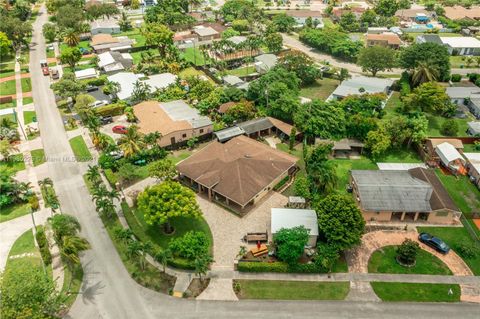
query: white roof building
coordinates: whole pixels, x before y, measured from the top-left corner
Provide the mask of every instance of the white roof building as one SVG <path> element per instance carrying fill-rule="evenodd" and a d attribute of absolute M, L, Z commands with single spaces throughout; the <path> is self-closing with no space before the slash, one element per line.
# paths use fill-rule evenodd
<path fill-rule="evenodd" d="M 195 28 L 194 26 L 193 32 L 197 34 L 198 36 L 203 37 L 215 36 L 219 34 L 220 33 L 211 27 L 200 26 L 196 26 Z"/>
<path fill-rule="evenodd" d="M 334 99 L 340 99 L 352 95 L 370 94 L 381 93 L 388 94 L 391 86 L 393 85 L 394 81 L 390 79 L 385 79 L 372 77 L 358 76 L 344 81 L 336 88 L 328 98 L 327 101 Z"/>
<path fill-rule="evenodd" d="M 135 83 L 146 75 L 142 74 L 135 74 L 131 72 L 121 72 L 107 77 L 108 81 L 112 82 L 116 82 L 120 84 L 120 89 L 116 96 L 120 99 L 123 100 L 129 99 L 132 95 L 134 88 Z"/>
<path fill-rule="evenodd" d="M 147 79 L 143 81 L 151 87 L 151 91 L 153 92 L 158 89 L 160 89 L 158 90 L 164 89 L 171 85 L 176 83 L 177 77 L 177 76 L 171 73 L 164 73 L 160 74 L 150 75 Z"/>
<path fill-rule="evenodd" d="M 94 68 L 90 68 L 86 69 L 77 71 L 74 72 L 75 78 L 78 80 L 87 79 L 97 77 L 98 74 Z"/>
<path fill-rule="evenodd" d="M 279 231 L 283 228 L 288 229 L 300 226 L 304 226 L 309 231 L 309 240 L 308 244 L 315 248 L 317 239 L 319 233 L 318 226 L 317 216 L 314 210 L 304 209 L 276 208 L 271 208 L 271 233 L 273 236 Z"/>
<path fill-rule="evenodd" d="M 455 168 L 455 166 L 454 162 L 458 160 L 462 162 L 464 165 L 465 161 L 462 156 L 453 145 L 447 142 L 445 142 L 438 145 L 437 146 L 435 150 L 442 162 L 446 167 L 451 167 Z"/>

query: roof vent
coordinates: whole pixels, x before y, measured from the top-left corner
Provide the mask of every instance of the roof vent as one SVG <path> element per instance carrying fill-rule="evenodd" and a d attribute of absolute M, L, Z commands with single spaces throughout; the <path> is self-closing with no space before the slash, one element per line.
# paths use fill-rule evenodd
<path fill-rule="evenodd" d="M 251 158 L 253 157 L 249 154 L 245 154 L 244 157 L 247 158 Z"/>

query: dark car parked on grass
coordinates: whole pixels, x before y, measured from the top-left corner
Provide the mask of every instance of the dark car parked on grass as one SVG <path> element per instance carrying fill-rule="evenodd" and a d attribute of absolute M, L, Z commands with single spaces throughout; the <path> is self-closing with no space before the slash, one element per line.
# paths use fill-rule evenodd
<path fill-rule="evenodd" d="M 444 241 L 437 237 L 435 237 L 427 233 L 421 233 L 418 238 L 421 242 L 431 247 L 437 251 L 443 254 L 447 254 L 448 253 L 450 249 L 449 247 Z"/>

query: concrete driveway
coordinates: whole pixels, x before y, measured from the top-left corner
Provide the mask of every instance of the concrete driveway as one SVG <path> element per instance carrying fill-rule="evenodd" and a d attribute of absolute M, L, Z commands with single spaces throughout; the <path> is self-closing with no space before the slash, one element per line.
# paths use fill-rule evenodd
<path fill-rule="evenodd" d="M 249 232 L 264 232 L 270 229 L 270 211 L 272 207 L 284 207 L 288 201 L 287 197 L 275 192 L 271 192 L 253 209 L 245 217 L 239 217 L 202 197 L 198 196 L 196 197 L 205 218 L 209 225 L 213 236 L 214 244 L 214 263 L 211 269 L 233 269 L 233 263 L 239 251 L 240 246 L 246 245 L 242 240 L 243 236 Z M 250 245 L 252 248 L 256 245 Z"/>
<path fill-rule="evenodd" d="M 113 117 L 113 123 L 101 126 L 100 131 L 100 132 L 105 134 L 111 137 L 116 141 L 122 136 L 122 134 L 118 134 L 113 132 L 112 129 L 114 126 L 120 125 L 128 127 L 132 124 L 128 122 L 127 123 L 126 116 L 122 115 L 120 116 Z"/>

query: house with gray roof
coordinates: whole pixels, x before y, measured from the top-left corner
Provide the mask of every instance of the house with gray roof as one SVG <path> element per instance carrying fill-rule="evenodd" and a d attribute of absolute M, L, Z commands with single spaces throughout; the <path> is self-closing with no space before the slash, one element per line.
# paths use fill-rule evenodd
<path fill-rule="evenodd" d="M 359 76 L 357 77 L 353 77 L 342 82 L 332 93 L 327 99 L 327 101 L 334 100 L 339 100 L 351 95 L 374 94 L 378 93 L 382 93 L 388 96 L 390 93 L 390 89 L 394 82 L 392 79 L 387 79 L 372 77 Z"/>
<path fill-rule="evenodd" d="M 235 87 L 243 90 L 247 90 L 248 88 L 248 82 L 243 81 L 240 77 L 232 75 L 225 75 L 222 79 L 222 80 L 225 85 Z"/>
<path fill-rule="evenodd" d="M 254 58 L 255 64 L 255 68 L 258 73 L 262 74 L 266 73 L 276 65 L 278 60 L 277 56 L 273 54 L 263 54 L 258 56 Z"/>
<path fill-rule="evenodd" d="M 476 98 L 475 96 L 474 98 L 470 98 L 470 100 L 467 106 L 471 113 L 478 119 L 480 119 L 480 97 Z"/>
<path fill-rule="evenodd" d="M 467 133 L 472 136 L 480 136 L 480 121 L 471 121 L 473 122 L 468 122 L 467 125 L 468 126 Z"/>
<path fill-rule="evenodd" d="M 289 229 L 302 226 L 308 230 L 309 234 L 308 245 L 312 247 L 316 247 L 319 233 L 317 216 L 315 210 L 308 209 L 286 208 L 271 208 L 271 229 L 270 229 L 272 237 L 282 229 Z"/>
<path fill-rule="evenodd" d="M 433 170 L 421 168 L 416 168 L 408 170 L 351 170 L 350 185 L 365 221 L 392 222 L 422 221 L 441 224 L 451 224 L 456 222 L 461 214 Z"/>
<path fill-rule="evenodd" d="M 132 56 L 128 53 L 122 53 L 114 51 L 108 51 L 97 55 L 98 57 L 98 67 L 102 70 L 107 74 L 113 74 L 121 71 L 126 70 L 131 68 L 133 64 L 133 60 Z"/>
<path fill-rule="evenodd" d="M 435 34 L 423 34 L 417 36 L 415 42 L 419 44 L 424 43 L 434 43 L 438 44 L 443 45 L 443 43 L 439 35 Z"/>
<path fill-rule="evenodd" d="M 117 20 L 113 18 L 108 18 L 110 19 L 99 19 L 95 20 L 90 23 L 91 34 L 93 35 L 101 33 L 106 34 L 114 34 L 119 33 L 121 32 L 120 27 Z"/>
<path fill-rule="evenodd" d="M 480 88 L 476 86 L 471 86 L 467 87 L 447 87 L 446 89 L 446 93 L 450 98 L 452 103 L 456 104 L 457 105 L 464 105 L 468 104 L 468 101 L 472 99 L 479 98 L 480 98 Z"/>

